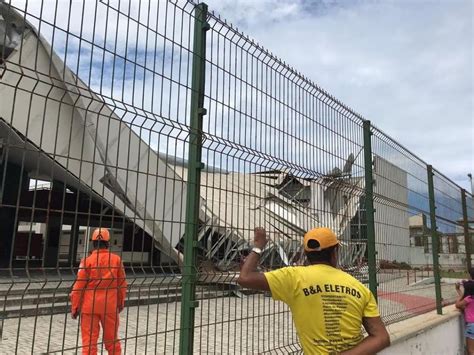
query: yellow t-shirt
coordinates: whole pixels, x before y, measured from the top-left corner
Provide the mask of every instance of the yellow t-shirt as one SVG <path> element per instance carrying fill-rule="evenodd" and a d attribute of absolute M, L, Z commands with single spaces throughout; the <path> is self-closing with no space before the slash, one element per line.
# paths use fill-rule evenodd
<path fill-rule="evenodd" d="M 363 338 L 361 327 L 363 317 L 378 317 L 379 313 L 375 299 L 369 289 L 352 276 L 336 268 L 322 264 L 308 266 L 296 267 L 287 267 L 265 273 L 266 278 L 269 284 L 273 299 L 282 301 L 289 305 L 291 310 L 298 335 L 305 354 L 326 354 L 350 349 L 359 343 Z"/>

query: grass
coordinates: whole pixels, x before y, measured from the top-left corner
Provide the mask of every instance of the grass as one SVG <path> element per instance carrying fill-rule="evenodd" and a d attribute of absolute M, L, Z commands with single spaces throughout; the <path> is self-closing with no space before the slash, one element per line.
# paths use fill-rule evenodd
<path fill-rule="evenodd" d="M 464 271 L 453 271 L 441 270 L 440 275 L 441 273 L 441 277 L 448 278 L 471 279 L 468 273 Z"/>

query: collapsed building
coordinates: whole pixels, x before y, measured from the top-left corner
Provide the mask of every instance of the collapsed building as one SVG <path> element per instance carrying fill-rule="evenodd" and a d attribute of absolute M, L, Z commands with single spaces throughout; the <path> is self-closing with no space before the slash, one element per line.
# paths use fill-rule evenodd
<path fill-rule="evenodd" d="M 5 31 L 0 66 L 0 135 L 2 183 L 4 187 L 0 210 L 1 260 L 3 266 L 24 262 L 48 267 L 77 264 L 79 258 L 87 252 L 90 228 L 102 226 L 113 230 L 112 249 L 122 254 L 125 263 L 161 267 L 179 265 L 182 259 L 181 248 L 184 231 L 187 169 L 186 162 L 152 149 L 131 123 L 124 121 L 114 103 L 93 91 L 71 70 L 40 34 L 17 13 L 0 3 L 2 11 L 0 20 Z M 304 231 L 317 226 L 327 226 L 335 230 L 343 242 L 340 255 L 340 263 L 348 268 L 363 261 L 366 252 L 364 237 L 354 238 L 351 234 L 351 222 L 358 213 L 363 192 L 364 178 L 352 172 L 355 159 L 351 153 L 344 167 L 337 167 L 326 175 L 310 178 L 298 177 L 290 171 L 271 170 L 254 172 L 222 171 L 207 166 L 201 173 L 200 225 L 198 239 L 200 260 L 211 262 L 214 269 L 223 271 L 235 269 L 242 255 L 249 247 L 254 226 L 264 226 L 268 231 L 271 241 L 263 256 L 263 264 L 269 267 L 302 263 L 301 242 Z"/>

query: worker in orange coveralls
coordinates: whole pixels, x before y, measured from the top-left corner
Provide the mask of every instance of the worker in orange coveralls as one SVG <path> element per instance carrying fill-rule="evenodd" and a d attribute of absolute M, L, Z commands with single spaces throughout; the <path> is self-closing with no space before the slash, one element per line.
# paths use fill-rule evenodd
<path fill-rule="evenodd" d="M 121 345 L 118 339 L 119 313 L 123 310 L 127 287 L 124 268 L 120 257 L 109 251 L 110 232 L 104 228 L 98 228 L 93 232 L 92 241 L 94 249 L 87 258 L 82 259 L 77 276 L 71 292 L 71 315 L 74 320 L 80 315 L 83 348 L 82 353 L 92 355 L 97 353 L 97 344 L 101 324 L 103 331 L 103 339 L 104 345 L 109 354 L 121 355 Z"/>

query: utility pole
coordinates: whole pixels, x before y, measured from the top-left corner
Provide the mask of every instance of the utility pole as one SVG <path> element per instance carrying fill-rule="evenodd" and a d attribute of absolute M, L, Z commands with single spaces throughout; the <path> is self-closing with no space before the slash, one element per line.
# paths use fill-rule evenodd
<path fill-rule="evenodd" d="M 473 195 L 474 197 L 474 187 L 473 182 L 472 175 L 473 174 L 469 173 L 467 175 L 470 181 L 471 189 L 471 195 Z"/>

